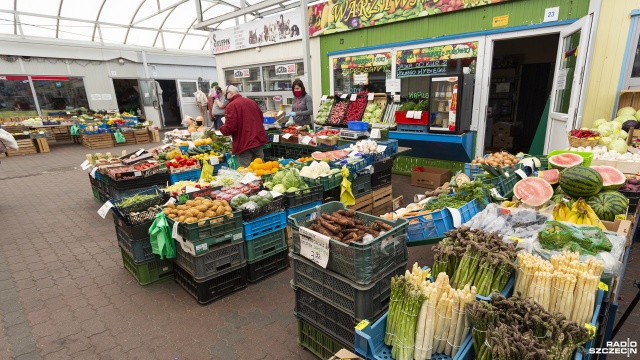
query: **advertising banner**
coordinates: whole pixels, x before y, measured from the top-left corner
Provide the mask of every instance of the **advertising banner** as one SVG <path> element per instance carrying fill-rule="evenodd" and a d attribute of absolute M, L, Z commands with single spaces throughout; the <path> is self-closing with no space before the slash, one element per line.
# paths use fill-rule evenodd
<path fill-rule="evenodd" d="M 383 52 L 381 53 L 369 54 L 341 57 L 333 59 L 333 69 L 338 70 L 342 69 L 342 73 L 346 75 L 351 74 L 356 74 L 374 72 L 391 72 L 391 52 Z"/>

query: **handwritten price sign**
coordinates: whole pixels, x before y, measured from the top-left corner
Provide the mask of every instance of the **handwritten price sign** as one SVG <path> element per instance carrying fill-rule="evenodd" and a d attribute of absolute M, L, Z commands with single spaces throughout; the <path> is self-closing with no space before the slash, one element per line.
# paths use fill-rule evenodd
<path fill-rule="evenodd" d="M 321 267 L 326 268 L 329 257 L 329 248 L 330 238 L 308 229 L 304 227 L 299 228 L 301 250 L 300 248 L 300 254 Z"/>

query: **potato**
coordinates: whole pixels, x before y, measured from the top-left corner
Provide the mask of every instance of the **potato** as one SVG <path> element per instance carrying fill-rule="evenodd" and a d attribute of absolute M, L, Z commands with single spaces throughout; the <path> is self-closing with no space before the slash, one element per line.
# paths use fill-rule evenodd
<path fill-rule="evenodd" d="M 191 214 L 192 217 L 197 217 L 200 212 L 198 209 L 194 208 L 193 208 L 187 212 L 190 214 Z"/>
<path fill-rule="evenodd" d="M 226 200 L 222 200 L 222 205 L 226 207 L 227 206 L 229 206 L 229 204 Z"/>
<path fill-rule="evenodd" d="M 185 219 L 185 223 L 193 223 L 197 221 L 197 218 L 192 217 L 188 217 L 190 218 Z"/>
<path fill-rule="evenodd" d="M 210 211 L 217 212 L 217 209 L 221 207 L 222 206 L 213 205 L 215 206 L 213 206 L 210 208 L 209 209 Z"/>
<path fill-rule="evenodd" d="M 206 221 L 199 221 L 198 224 L 198 226 L 204 226 L 206 223 Z"/>
<path fill-rule="evenodd" d="M 197 210 L 201 212 L 206 212 L 208 209 L 209 208 L 205 205 L 200 205 L 196 207 Z"/>
<path fill-rule="evenodd" d="M 192 207 L 194 205 L 194 201 L 192 200 L 187 200 L 185 204 L 188 207 Z"/>
<path fill-rule="evenodd" d="M 197 216 L 197 219 L 204 219 L 205 217 L 205 213 L 203 212 L 199 212 Z"/>
<path fill-rule="evenodd" d="M 214 200 L 216 201 L 213 201 L 213 205 L 218 206 L 222 205 L 222 201 L 218 200 Z"/>
<path fill-rule="evenodd" d="M 165 216 L 167 216 L 171 214 L 171 209 L 167 208 L 163 209 L 163 212 Z"/>
<path fill-rule="evenodd" d="M 186 212 L 185 210 L 178 210 L 178 211 L 177 215 L 180 216 L 185 216 Z"/>
<path fill-rule="evenodd" d="M 227 206 L 224 207 L 226 212 L 231 213 L 233 211 L 231 207 L 227 205 Z"/>
<path fill-rule="evenodd" d="M 174 214 L 169 214 L 168 216 L 172 219 L 176 219 L 177 216 Z"/>
<path fill-rule="evenodd" d="M 228 218 L 232 218 L 235 216 L 231 213 L 230 213 L 226 215 Z"/>
<path fill-rule="evenodd" d="M 167 204 L 167 208 L 173 209 L 175 208 L 175 204 L 172 202 L 170 202 Z"/>
<path fill-rule="evenodd" d="M 179 216 L 178 221 L 180 222 L 184 222 L 186 218 L 185 216 Z"/>
<path fill-rule="evenodd" d="M 178 215 L 180 210 L 178 210 L 174 208 L 175 209 L 169 209 L 171 210 L 171 214 Z"/>
<path fill-rule="evenodd" d="M 216 213 L 218 215 L 223 215 L 225 212 L 225 208 L 221 206 L 217 208 Z"/>
<path fill-rule="evenodd" d="M 186 210 L 187 208 L 187 206 L 183 204 L 184 205 L 178 205 L 176 208 L 179 210 Z"/>
<path fill-rule="evenodd" d="M 202 205 L 203 201 L 201 200 L 195 200 L 193 204 L 194 204 L 194 208 L 195 207 Z"/>
<path fill-rule="evenodd" d="M 215 212 L 210 210 L 209 210 L 205 212 L 205 217 L 207 218 L 211 218 L 217 216 Z"/>
<path fill-rule="evenodd" d="M 203 200 L 203 205 L 207 206 L 207 208 L 211 207 L 213 205 L 213 201 L 209 200 L 205 200 L 204 202 Z"/>
<path fill-rule="evenodd" d="M 205 198 L 203 197 L 197 197 L 193 200 L 197 200 L 195 201 L 200 200 L 205 200 Z"/>

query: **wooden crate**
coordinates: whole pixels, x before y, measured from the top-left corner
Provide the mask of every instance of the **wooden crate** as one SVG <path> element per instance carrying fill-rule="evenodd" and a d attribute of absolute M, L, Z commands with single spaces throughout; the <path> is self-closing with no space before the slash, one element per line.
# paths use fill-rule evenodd
<path fill-rule="evenodd" d="M 41 153 L 50 152 L 50 148 L 49 147 L 47 138 L 38 138 L 36 139 L 35 139 L 37 150 L 37 151 Z"/>
<path fill-rule="evenodd" d="M 379 206 L 387 203 L 391 203 L 393 202 L 392 195 L 392 185 L 389 185 L 382 188 L 373 191 L 373 199 L 372 204 L 374 209 L 375 208 Z"/>
<path fill-rule="evenodd" d="M 22 132 L 27 130 L 27 128 L 25 126 L 21 125 L 7 125 L 2 127 L 4 130 L 10 133 Z"/>
<path fill-rule="evenodd" d="M 81 136 L 81 141 L 84 146 L 90 149 L 94 149 L 110 147 L 114 147 L 114 143 L 111 132 L 105 134 L 85 135 Z"/>
<path fill-rule="evenodd" d="M 370 192 L 366 194 L 355 199 L 356 200 L 356 204 L 348 207 L 349 209 L 370 214 L 373 209 L 373 194 L 374 193 Z"/>
<path fill-rule="evenodd" d="M 630 106 L 636 109 L 640 109 L 640 90 L 623 90 L 619 93 L 618 102 L 618 107 L 615 112 L 621 108 Z"/>
<path fill-rule="evenodd" d="M 21 140 L 16 140 L 17 143 L 19 148 L 17 151 L 10 149 L 7 148 L 7 156 L 14 156 L 32 154 L 37 153 L 36 146 L 35 148 L 34 143 L 32 139 L 23 139 Z"/>
<path fill-rule="evenodd" d="M 0 153 L 0 158 L 3 158 L 7 156 L 6 153 Z"/>
<path fill-rule="evenodd" d="M 121 131 L 122 135 L 124 136 L 126 141 L 122 143 L 117 143 L 115 140 L 115 135 L 112 134 L 113 140 L 115 146 L 122 146 L 136 144 L 136 140 L 133 132 L 131 131 Z"/>
<path fill-rule="evenodd" d="M 136 130 L 132 130 L 135 138 L 135 143 L 137 144 L 150 143 L 150 140 L 149 135 L 147 129 L 140 129 Z"/>
<path fill-rule="evenodd" d="M 393 201 L 389 201 L 389 202 L 384 203 L 374 207 L 371 214 L 375 216 L 380 216 L 388 213 L 393 211 Z"/>
<path fill-rule="evenodd" d="M 150 141 L 150 142 L 154 143 L 158 143 L 161 142 L 159 130 L 157 129 L 150 129 L 148 130 Z"/>

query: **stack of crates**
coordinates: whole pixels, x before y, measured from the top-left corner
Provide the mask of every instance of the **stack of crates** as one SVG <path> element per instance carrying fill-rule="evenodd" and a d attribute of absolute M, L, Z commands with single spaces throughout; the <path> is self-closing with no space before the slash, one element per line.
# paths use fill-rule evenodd
<path fill-rule="evenodd" d="M 372 215 L 379 216 L 391 212 L 393 208 L 392 187 L 391 183 L 393 160 L 392 158 L 387 158 L 373 164 L 373 172 L 371 175 L 372 203 Z"/>
<path fill-rule="evenodd" d="M 350 209 L 364 213 L 371 214 L 373 207 L 373 195 L 371 185 L 372 176 L 367 168 L 364 170 L 350 175 L 352 193 L 355 199 L 355 204 L 349 207 Z"/>
<path fill-rule="evenodd" d="M 357 218 L 367 224 L 371 223 L 375 220 L 381 220 L 394 227 L 367 244 L 353 243 L 347 246 L 334 240 L 330 240 L 329 257 L 325 268 L 303 255 L 299 229 L 310 225 L 314 218 L 323 214 L 329 214 L 346 208 L 341 202 L 331 202 L 313 208 L 289 215 L 288 221 L 292 234 L 292 250 L 290 255 L 293 269 L 292 285 L 295 293 L 295 306 L 294 313 L 298 320 L 298 343 L 322 359 L 330 358 L 337 348 L 345 348 L 354 351 L 355 335 L 355 325 L 365 319 L 373 322 L 382 316 L 387 310 L 390 298 L 391 277 L 404 274 L 408 258 L 408 252 L 404 235 L 408 224 L 406 220 L 388 221 L 360 212 L 355 213 Z"/>

